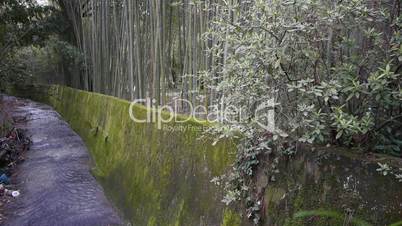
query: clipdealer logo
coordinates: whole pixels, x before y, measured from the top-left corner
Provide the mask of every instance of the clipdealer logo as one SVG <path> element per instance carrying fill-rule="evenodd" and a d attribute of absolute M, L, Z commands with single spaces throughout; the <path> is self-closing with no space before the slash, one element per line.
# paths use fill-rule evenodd
<path fill-rule="evenodd" d="M 183 99 L 177 99 L 169 105 L 158 106 L 155 99 L 148 98 L 144 99 L 137 99 L 131 102 L 129 109 L 129 115 L 132 121 L 136 123 L 156 123 L 158 129 L 167 129 L 172 130 L 174 129 L 170 123 L 174 122 L 174 125 L 178 127 L 177 130 L 184 130 L 179 124 L 185 123 L 191 120 L 201 123 L 206 121 L 211 123 L 234 124 L 238 122 L 243 118 L 250 118 L 250 110 L 240 109 L 232 105 L 225 105 L 223 102 L 216 106 L 213 106 L 211 110 L 202 105 L 193 105 L 189 100 Z M 275 127 L 275 103 L 274 99 L 271 99 L 256 106 L 252 113 L 255 123 L 261 128 L 267 131 L 274 131 Z M 146 116 L 142 115 L 140 118 L 135 112 L 135 107 L 141 106 L 146 108 Z M 179 106 L 183 106 L 184 104 L 189 113 L 185 115 L 183 114 L 178 114 L 179 110 Z"/>

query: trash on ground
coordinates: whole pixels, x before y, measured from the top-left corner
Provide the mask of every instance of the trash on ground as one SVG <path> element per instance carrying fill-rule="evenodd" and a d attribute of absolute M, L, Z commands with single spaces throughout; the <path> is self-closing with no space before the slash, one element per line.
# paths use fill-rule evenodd
<path fill-rule="evenodd" d="M 3 114 L 3 123 L 0 122 L 0 186 L 0 204 L 3 205 L 11 201 L 12 203 L 12 198 L 19 197 L 21 194 L 11 182 L 11 176 L 13 171 L 13 167 L 24 160 L 24 152 L 28 150 L 31 142 L 29 138 L 25 136 L 25 131 L 14 127 L 15 123 L 20 123 L 23 121 L 19 118 L 18 120 L 9 118 L 6 124 L 4 120 L 5 119 L 4 114 L 1 110 L 5 110 L 0 108 L 0 117 Z"/>
<path fill-rule="evenodd" d="M 8 114 L 13 107 L 12 104 L 6 104 L 1 101 L 2 97 L 0 94 L 0 225 L 3 225 L 6 218 L 4 215 L 4 209 L 9 203 L 14 202 L 16 198 L 20 196 L 21 194 L 16 185 L 12 183 L 12 176 L 15 168 L 14 167 L 23 161 L 25 153 L 29 148 L 31 141 L 25 134 L 24 130 L 16 128 L 15 125 L 26 122 L 26 118 L 18 117 L 12 117 Z"/>
<path fill-rule="evenodd" d="M 16 191 L 5 189 L 5 194 L 9 196 L 11 196 L 15 198 L 19 196 L 20 194 L 20 192 L 18 191 Z"/>
<path fill-rule="evenodd" d="M 4 173 L 2 175 L 1 173 L 0 179 L 0 183 L 3 184 L 9 184 L 10 182 L 10 180 L 8 176 Z"/>

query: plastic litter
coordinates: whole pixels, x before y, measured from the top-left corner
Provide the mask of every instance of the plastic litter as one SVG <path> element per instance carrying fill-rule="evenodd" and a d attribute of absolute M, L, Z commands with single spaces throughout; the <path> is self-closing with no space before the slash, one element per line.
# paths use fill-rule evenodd
<path fill-rule="evenodd" d="M 0 183 L 3 184 L 9 184 L 10 182 L 10 181 L 9 177 L 5 174 L 3 174 L 5 173 L 1 174 L 0 179 Z"/>
<path fill-rule="evenodd" d="M 19 196 L 20 194 L 20 192 L 18 191 L 16 191 L 5 189 L 5 194 L 6 194 L 15 198 Z"/>
<path fill-rule="evenodd" d="M 5 188 L 3 184 L 0 184 L 0 195 L 5 195 L 3 194 L 14 197 L 15 198 L 19 196 L 20 196 L 20 192 L 16 190 L 10 190 Z"/>

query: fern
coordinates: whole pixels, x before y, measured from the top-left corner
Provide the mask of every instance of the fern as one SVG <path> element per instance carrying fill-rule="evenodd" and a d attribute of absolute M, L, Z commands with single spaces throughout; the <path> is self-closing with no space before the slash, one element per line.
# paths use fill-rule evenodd
<path fill-rule="evenodd" d="M 311 211 L 303 211 L 297 212 L 294 216 L 294 218 L 303 218 L 315 216 L 331 218 L 339 220 L 341 220 L 341 221 L 345 219 L 344 215 L 334 211 L 318 210 L 313 210 Z M 352 224 L 358 226 L 372 226 L 371 224 L 365 221 L 355 217 L 353 217 L 351 221 Z M 394 226 L 396 225 L 392 225 L 390 226 Z"/>
<path fill-rule="evenodd" d="M 402 226 L 402 221 L 401 221 L 394 223 L 388 226 Z"/>

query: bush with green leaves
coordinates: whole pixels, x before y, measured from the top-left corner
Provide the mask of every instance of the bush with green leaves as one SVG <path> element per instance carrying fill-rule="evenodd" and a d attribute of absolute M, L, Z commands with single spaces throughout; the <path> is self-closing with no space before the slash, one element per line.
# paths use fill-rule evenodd
<path fill-rule="evenodd" d="M 205 37 L 213 41 L 214 45 L 208 51 L 215 56 L 216 65 L 204 75 L 215 86 L 211 87 L 220 95 L 219 103 L 236 106 L 237 109 L 247 109 L 248 117 L 240 117 L 236 122 L 220 126 L 214 131 L 220 133 L 225 130 L 227 134 L 238 134 L 229 131 L 240 131 L 242 139 L 238 152 L 238 160 L 226 186 L 229 194 L 224 202 L 250 198 L 249 184 L 261 154 L 274 151 L 281 153 L 294 153 L 292 146 L 297 142 L 302 142 L 323 145 L 337 145 L 360 148 L 400 156 L 402 145 L 402 96 L 401 81 L 402 65 L 401 2 L 397 0 L 381 1 L 354 0 L 338 1 L 308 0 L 303 1 L 291 0 L 253 0 L 247 1 L 225 0 L 214 5 L 221 13 L 217 15 Z M 253 113 L 256 107 L 272 99 L 275 99 L 276 127 L 275 131 L 267 131 L 256 123 L 258 119 Z M 260 149 L 268 143 L 269 147 Z"/>
<path fill-rule="evenodd" d="M 402 119 L 402 91 L 401 87 L 402 57 L 401 34 L 402 18 L 395 6 L 401 7 L 399 1 L 382 1 L 378 3 L 359 0 L 350 0 L 337 3 L 317 0 L 299 1 L 254 0 L 247 2 L 226 1 L 214 7 L 220 7 L 222 12 L 213 23 L 212 28 L 206 37 L 216 39 L 218 44 L 209 49 L 211 53 L 222 59 L 209 73 L 209 77 L 217 82 L 216 89 L 225 103 L 252 111 L 254 106 L 272 98 L 276 99 L 276 123 L 278 131 L 285 131 L 286 135 L 303 142 L 328 144 L 333 143 L 350 146 L 363 146 L 371 143 L 370 148 L 400 155 L 402 137 L 399 133 Z M 235 130 L 265 132 L 253 123 L 253 114 L 250 117 L 231 125 Z M 378 139 L 380 134 L 391 134 L 395 136 Z"/>

